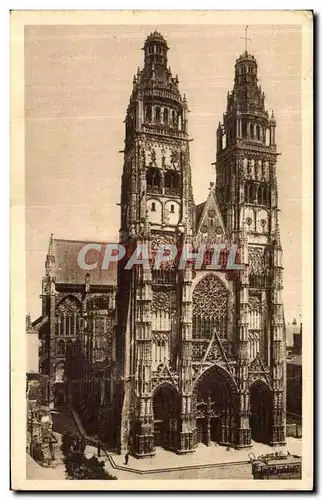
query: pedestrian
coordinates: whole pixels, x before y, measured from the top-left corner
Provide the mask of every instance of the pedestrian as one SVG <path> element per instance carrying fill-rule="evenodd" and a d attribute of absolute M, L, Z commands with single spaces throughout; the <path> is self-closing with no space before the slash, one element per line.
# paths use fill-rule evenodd
<path fill-rule="evenodd" d="M 129 452 L 128 450 L 125 456 L 125 465 L 128 465 L 129 456 Z"/>

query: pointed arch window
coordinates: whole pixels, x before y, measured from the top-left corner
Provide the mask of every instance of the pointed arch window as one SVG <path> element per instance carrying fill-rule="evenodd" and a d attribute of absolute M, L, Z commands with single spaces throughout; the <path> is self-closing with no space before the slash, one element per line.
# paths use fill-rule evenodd
<path fill-rule="evenodd" d="M 149 106 L 146 106 L 146 121 L 151 122 L 152 118 L 152 109 L 151 105 L 147 105 Z"/>
<path fill-rule="evenodd" d="M 160 107 L 156 107 L 155 110 L 155 120 L 158 124 L 160 122 L 161 118 L 161 112 Z"/>
<path fill-rule="evenodd" d="M 252 140 L 254 137 L 254 126 L 251 122 L 250 127 L 250 136 Z"/>
<path fill-rule="evenodd" d="M 161 188 L 161 175 L 159 169 L 158 169 L 154 167 L 149 167 L 147 170 L 146 176 L 147 184 L 147 189 L 151 189 L 155 190 Z"/>
<path fill-rule="evenodd" d="M 227 289 L 220 279 L 214 275 L 208 275 L 202 278 L 196 286 L 193 293 L 193 339 L 210 339 L 215 330 L 220 337 L 225 338 L 227 331 L 228 299 Z"/>
<path fill-rule="evenodd" d="M 260 127 L 258 124 L 256 127 L 256 137 L 259 142 L 261 139 L 261 132 Z"/>
<path fill-rule="evenodd" d="M 176 125 L 176 113 L 173 109 L 172 114 L 172 126 L 175 127 Z"/>
<path fill-rule="evenodd" d="M 263 186 L 260 185 L 258 188 L 257 197 L 257 203 L 261 205 L 263 204 Z"/>
<path fill-rule="evenodd" d="M 268 206 L 270 203 L 270 190 L 268 186 L 263 184 L 260 184 L 257 190 L 257 198 L 256 202 L 260 205 L 263 205 Z"/>
<path fill-rule="evenodd" d="M 178 129 L 181 130 L 182 130 L 182 116 L 180 115 L 178 115 Z"/>
<path fill-rule="evenodd" d="M 251 199 L 251 185 L 252 184 L 249 183 L 245 184 L 244 193 L 245 204 L 246 203 L 250 203 Z"/>
<path fill-rule="evenodd" d="M 163 118 L 164 124 L 168 124 L 168 108 L 164 108 L 163 114 Z"/>
<path fill-rule="evenodd" d="M 253 183 L 251 186 L 251 203 L 257 203 L 257 193 L 258 189 L 256 184 Z"/>
<path fill-rule="evenodd" d="M 56 310 L 57 322 L 57 335 L 62 336 L 74 336 L 79 334 L 81 323 L 81 305 L 79 301 L 73 296 L 66 296 L 58 305 Z"/>
<path fill-rule="evenodd" d="M 247 134 L 247 128 L 245 120 L 243 120 L 242 123 L 242 137 L 245 138 Z"/>
<path fill-rule="evenodd" d="M 270 190 L 268 186 L 264 186 L 263 197 L 263 204 L 267 206 L 271 205 L 270 204 Z"/>
<path fill-rule="evenodd" d="M 177 193 L 177 192 L 179 188 L 179 173 L 174 171 L 167 171 L 165 175 L 165 189 L 170 195 L 172 192 Z"/>

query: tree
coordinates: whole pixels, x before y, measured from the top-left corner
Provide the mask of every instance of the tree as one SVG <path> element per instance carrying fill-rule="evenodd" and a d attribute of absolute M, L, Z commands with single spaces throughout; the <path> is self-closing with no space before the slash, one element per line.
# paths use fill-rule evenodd
<path fill-rule="evenodd" d="M 63 434 L 61 449 L 64 455 L 65 474 L 68 479 L 77 480 L 93 479 L 100 480 L 116 480 L 116 477 L 108 473 L 105 469 L 105 463 L 101 461 L 94 455 L 90 458 L 86 458 L 84 454 L 85 448 L 85 440 L 83 435 L 82 437 L 67 432 Z"/>

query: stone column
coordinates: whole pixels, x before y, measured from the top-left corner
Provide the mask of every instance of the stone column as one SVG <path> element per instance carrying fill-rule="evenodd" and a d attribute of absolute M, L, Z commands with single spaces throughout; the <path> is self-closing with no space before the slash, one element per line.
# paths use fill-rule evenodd
<path fill-rule="evenodd" d="M 192 368 L 191 364 L 192 354 L 192 269 L 187 264 L 185 268 L 182 272 L 182 294 L 181 313 L 180 336 L 180 352 L 179 365 L 180 387 L 181 395 L 182 399 L 181 403 L 180 428 L 178 443 L 178 448 L 177 452 L 182 454 L 193 451 L 196 441 L 196 422 L 193 416 L 192 399 Z"/>
<path fill-rule="evenodd" d="M 241 248 L 241 261 L 245 268 L 241 273 L 237 292 L 239 304 L 238 335 L 237 370 L 237 378 L 236 413 L 236 447 L 239 448 L 251 446 L 251 434 L 249 424 L 249 391 L 248 378 L 249 356 L 249 335 L 248 331 L 249 315 L 249 307 L 248 303 L 249 299 L 248 288 L 249 283 L 248 274 L 248 244 L 244 229 L 243 229 L 240 240 Z"/>
<path fill-rule="evenodd" d="M 273 245 L 272 250 L 273 257 L 271 303 L 271 371 L 273 390 L 272 413 L 272 430 L 271 445 L 274 446 L 285 444 L 286 411 L 286 396 L 285 392 L 286 372 L 285 348 L 283 334 L 283 322 L 282 287 L 282 251 L 278 235 Z"/>
<path fill-rule="evenodd" d="M 49 278 L 50 282 L 49 289 L 49 386 L 48 397 L 50 409 L 54 407 L 54 395 L 55 375 L 56 365 L 55 367 L 56 355 L 56 331 L 55 333 L 56 325 L 56 297 L 55 282 L 53 278 Z"/>
<path fill-rule="evenodd" d="M 134 389 L 132 397 L 133 404 L 131 408 L 132 428 L 131 430 L 133 451 L 138 458 L 154 455 L 155 451 L 154 442 L 154 425 L 151 380 L 152 350 L 152 329 L 151 316 L 152 284 L 151 269 L 140 265 L 137 270 L 137 278 L 134 293 L 136 294 L 135 319 L 135 346 L 131 347 L 134 349 Z M 149 245 L 146 239 L 143 243 Z"/>

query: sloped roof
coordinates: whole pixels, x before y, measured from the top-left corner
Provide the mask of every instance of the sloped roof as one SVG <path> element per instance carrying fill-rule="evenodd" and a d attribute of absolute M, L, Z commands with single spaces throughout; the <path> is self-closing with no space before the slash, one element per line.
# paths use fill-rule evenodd
<path fill-rule="evenodd" d="M 200 220 L 201 216 L 203 213 L 206 202 L 204 202 L 196 206 L 196 227 L 198 227 Z"/>
<path fill-rule="evenodd" d="M 49 318 L 48 315 L 44 315 L 46 316 L 41 316 L 37 318 L 33 323 L 32 321 L 32 326 L 33 330 L 32 333 L 38 333 L 38 332 L 42 326 L 47 323 Z"/>
<path fill-rule="evenodd" d="M 56 279 L 56 283 L 77 284 L 84 284 L 86 276 L 89 273 L 89 285 L 106 285 L 115 286 L 117 281 L 117 262 L 109 263 L 108 269 L 102 269 L 102 265 L 104 258 L 106 243 L 101 242 L 85 241 L 58 239 L 53 239 L 53 254 L 55 258 L 53 273 Z M 97 268 L 90 270 L 83 269 L 78 262 L 79 253 L 88 244 L 100 246 L 100 251 L 94 248 L 90 249 L 86 252 L 85 259 L 86 264 L 93 264 L 97 262 Z"/>

